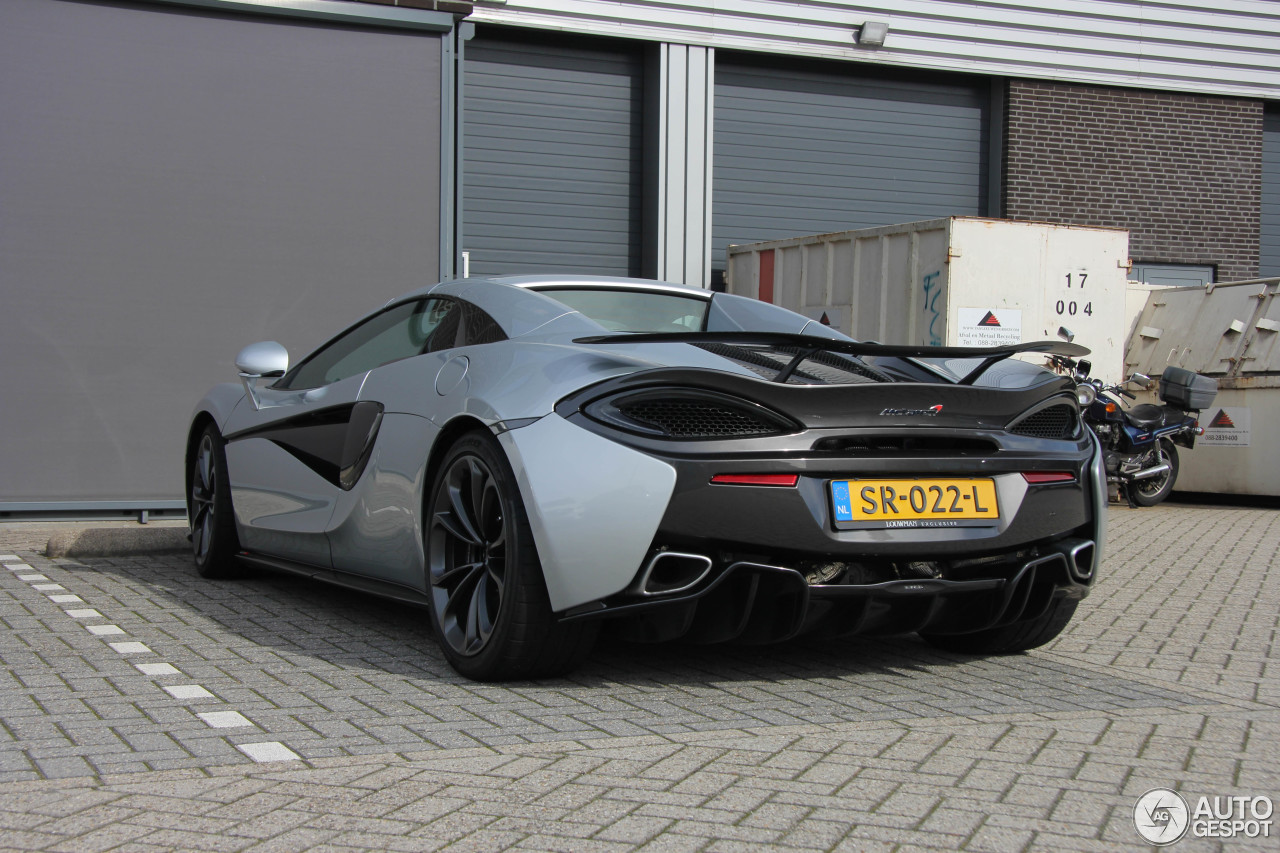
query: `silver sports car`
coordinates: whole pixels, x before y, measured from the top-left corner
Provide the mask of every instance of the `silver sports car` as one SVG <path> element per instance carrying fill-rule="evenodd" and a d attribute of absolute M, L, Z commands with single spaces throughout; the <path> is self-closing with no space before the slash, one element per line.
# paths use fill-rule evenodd
<path fill-rule="evenodd" d="M 946 648 L 989 653 L 1029 649 L 1056 637 L 1091 587 L 1101 555 L 1106 482 L 1096 441 L 1082 423 L 1072 382 L 1012 355 L 1029 352 L 1081 355 L 1082 347 L 1051 342 L 985 349 L 902 347 L 858 343 L 794 312 L 738 296 L 643 280 L 540 276 L 452 280 L 396 298 L 293 365 L 279 343 L 254 343 L 237 356 L 241 383 L 217 385 L 195 409 L 187 447 L 187 490 L 196 568 L 206 577 L 226 577 L 255 565 L 287 570 L 425 606 L 444 653 L 458 672 L 479 680 L 562 674 L 584 659 L 602 623 L 633 641 L 776 642 L 802 633 L 911 633 Z"/>

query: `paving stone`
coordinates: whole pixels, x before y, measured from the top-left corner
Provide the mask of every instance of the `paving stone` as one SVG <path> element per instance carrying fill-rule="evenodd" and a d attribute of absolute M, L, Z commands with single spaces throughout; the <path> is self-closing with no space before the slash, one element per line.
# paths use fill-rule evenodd
<path fill-rule="evenodd" d="M 0 523 L 0 547 L 78 600 L 61 606 L 10 571 L 0 574 L 0 768 L 2 845 L 16 849 L 121 850 L 497 849 L 644 850 L 846 849 L 1105 850 L 1139 846 L 1129 816 L 1137 796 L 1157 784 L 1199 794 L 1280 791 L 1280 584 L 1280 511 L 1165 506 L 1110 513 L 1109 557 L 1097 587 L 1061 638 L 1031 654 L 983 659 L 939 651 L 912 639 L 805 640 L 769 648 L 635 646 L 607 641 L 573 678 L 543 684 L 475 685 L 452 674 L 434 644 L 421 611 L 265 572 L 227 583 L 200 580 L 182 556 L 50 561 Z M 164 689 L 198 684 L 215 696 L 192 710 L 235 712 L 259 728 L 213 730 Z M 69 611 L 92 610 L 153 654 L 118 654 Z M 304 758 L 285 764 L 256 764 L 237 745 L 278 742 Z"/>

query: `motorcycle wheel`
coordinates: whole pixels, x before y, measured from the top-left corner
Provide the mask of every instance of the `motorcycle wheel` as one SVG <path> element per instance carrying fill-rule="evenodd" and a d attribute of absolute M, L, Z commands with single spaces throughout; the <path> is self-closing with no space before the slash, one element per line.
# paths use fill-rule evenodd
<path fill-rule="evenodd" d="M 1160 440 L 1157 451 L 1157 464 L 1163 463 L 1170 465 L 1170 470 L 1165 474 L 1141 480 L 1132 481 L 1129 486 L 1134 503 L 1143 507 L 1155 506 L 1165 500 L 1172 491 L 1179 469 L 1178 453 L 1175 446 L 1169 440 Z"/>

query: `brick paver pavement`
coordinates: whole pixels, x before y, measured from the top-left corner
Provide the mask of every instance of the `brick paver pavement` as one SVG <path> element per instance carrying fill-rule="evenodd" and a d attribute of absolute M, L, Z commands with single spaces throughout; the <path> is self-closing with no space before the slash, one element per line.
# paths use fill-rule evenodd
<path fill-rule="evenodd" d="M 0 849 L 61 851 L 652 850 L 657 851 L 953 849 L 976 850 L 1141 850 L 1131 819 L 1135 798 L 1153 787 L 1172 787 L 1188 795 L 1265 795 L 1280 801 L 1280 571 L 1280 511 L 1167 506 L 1111 513 L 1108 557 L 1097 588 L 1059 641 L 1027 655 L 981 658 L 939 652 L 913 638 L 801 641 L 769 648 L 604 645 L 572 679 L 494 686 L 466 682 L 446 667 L 420 611 L 291 577 L 262 574 L 240 581 L 202 581 L 183 557 L 52 561 L 39 555 L 48 526 L 0 525 L 0 645 Z M 1276 839 L 1216 841 L 1186 839 L 1176 849 L 1280 849 Z"/>

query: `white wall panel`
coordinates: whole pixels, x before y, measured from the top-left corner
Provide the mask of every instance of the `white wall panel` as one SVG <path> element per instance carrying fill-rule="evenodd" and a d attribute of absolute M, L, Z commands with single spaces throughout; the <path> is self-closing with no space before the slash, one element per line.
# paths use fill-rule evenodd
<path fill-rule="evenodd" d="M 685 44 L 987 74 L 1249 97 L 1280 98 L 1280 3 L 1270 0 L 1218 0 L 1212 4 L 1187 0 L 939 0 L 896 0 L 854 4 L 837 0 L 687 0 L 678 3 L 649 0 L 510 0 L 503 6 L 477 5 L 470 20 Z M 866 20 L 888 22 L 891 31 L 883 49 L 859 48 L 853 39 L 856 29 Z"/>
<path fill-rule="evenodd" d="M 706 287 L 710 284 L 709 228 L 710 212 L 710 172 L 713 90 L 713 50 L 676 44 L 662 44 L 660 58 L 659 163 L 657 212 L 659 237 L 656 275 L 659 279 Z"/>

